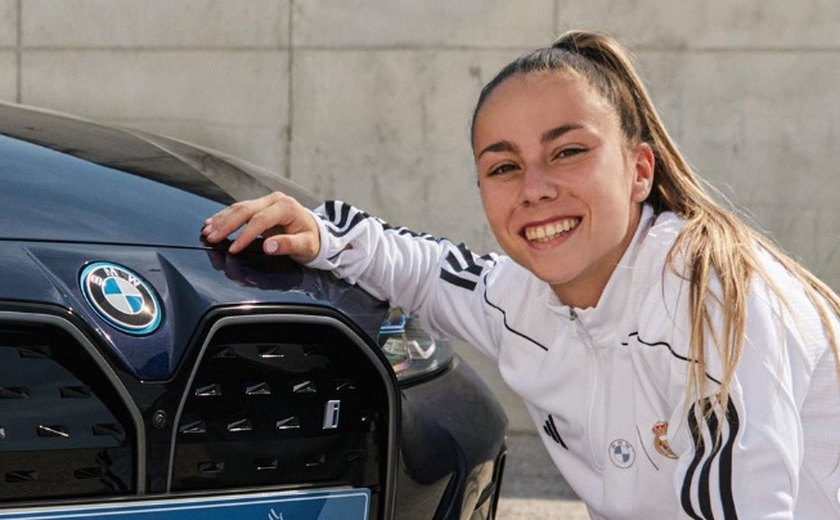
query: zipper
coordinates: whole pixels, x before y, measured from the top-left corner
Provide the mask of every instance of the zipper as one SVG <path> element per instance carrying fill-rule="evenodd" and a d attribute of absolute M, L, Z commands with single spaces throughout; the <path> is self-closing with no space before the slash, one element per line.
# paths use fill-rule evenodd
<path fill-rule="evenodd" d="M 572 322 L 575 335 L 579 341 L 584 344 L 584 348 L 590 360 L 588 368 L 590 383 L 589 387 L 586 418 L 587 438 L 587 443 L 589 447 L 589 455 L 593 468 L 600 472 L 603 470 L 602 441 L 596 433 L 600 431 L 599 418 L 604 409 L 601 405 L 602 386 L 601 381 L 602 377 L 601 354 L 600 349 L 595 348 L 590 336 L 575 310 L 570 307 L 569 312 L 570 321 Z"/>

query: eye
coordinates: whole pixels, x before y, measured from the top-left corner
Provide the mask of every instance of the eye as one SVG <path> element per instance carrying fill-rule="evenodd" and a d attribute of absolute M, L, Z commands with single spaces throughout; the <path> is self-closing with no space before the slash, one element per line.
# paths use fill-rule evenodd
<path fill-rule="evenodd" d="M 565 159 L 579 155 L 584 153 L 588 150 L 584 147 L 580 146 L 568 146 L 563 148 L 556 152 L 552 159 L 553 160 L 561 159 Z"/>
<path fill-rule="evenodd" d="M 513 163 L 504 163 L 490 169 L 487 173 L 488 177 L 496 176 L 505 174 L 513 171 L 518 170 L 518 166 Z"/>

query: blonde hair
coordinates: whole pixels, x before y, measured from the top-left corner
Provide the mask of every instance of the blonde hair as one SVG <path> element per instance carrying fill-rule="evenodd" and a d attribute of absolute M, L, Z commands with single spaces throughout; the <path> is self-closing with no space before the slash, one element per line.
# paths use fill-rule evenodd
<path fill-rule="evenodd" d="M 770 240 L 751 228 L 732 212 L 724 208 L 710 196 L 686 162 L 665 129 L 626 50 L 614 39 L 604 34 L 588 31 L 571 31 L 562 35 L 551 47 L 537 50 L 522 56 L 508 65 L 482 90 L 473 115 L 472 130 L 474 134 L 476 116 L 489 95 L 500 84 L 511 75 L 544 72 L 574 73 L 584 78 L 616 109 L 624 136 L 628 143 L 644 142 L 650 145 L 656 158 L 652 191 L 647 200 L 657 214 L 669 210 L 684 219 L 685 224 L 668 256 L 666 267 L 673 270 L 677 257 L 686 266 L 685 273 L 676 273 L 687 278 L 689 285 L 690 342 L 689 387 L 686 399 L 706 397 L 706 349 L 707 339 L 718 349 L 723 369 L 719 394 L 722 409 L 727 410 L 729 387 L 743 349 L 746 324 L 747 298 L 753 276 L 757 276 L 768 285 L 780 301 L 786 305 L 785 297 L 766 272 L 759 258 L 760 250 L 765 250 L 783 266 L 801 283 L 818 312 L 836 359 L 840 377 L 840 356 L 836 334 L 830 322 L 830 313 L 840 317 L 840 298 L 826 285 L 784 253 Z M 715 302 L 723 308 L 723 324 L 713 323 L 709 309 Z M 720 283 L 720 300 L 709 291 L 709 281 L 716 275 Z"/>

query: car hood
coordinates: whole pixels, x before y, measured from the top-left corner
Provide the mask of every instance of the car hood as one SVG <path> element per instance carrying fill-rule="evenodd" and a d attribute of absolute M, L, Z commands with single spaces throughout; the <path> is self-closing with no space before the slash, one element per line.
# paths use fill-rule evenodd
<path fill-rule="evenodd" d="M 0 221 L 0 238 L 111 244 L 134 244 L 206 248 L 199 235 L 204 219 L 232 202 L 264 195 L 276 190 L 284 191 L 311 207 L 315 199 L 303 189 L 277 175 L 238 159 L 177 140 L 133 130 L 103 125 L 61 114 L 9 104 L 0 104 L 0 174 L 3 180 L 0 201 L 5 216 Z"/>

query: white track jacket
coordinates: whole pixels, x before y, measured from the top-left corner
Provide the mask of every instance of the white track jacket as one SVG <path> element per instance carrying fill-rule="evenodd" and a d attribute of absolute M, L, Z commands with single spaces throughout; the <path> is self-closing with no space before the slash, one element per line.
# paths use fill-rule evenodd
<path fill-rule="evenodd" d="M 714 347 L 709 345 L 707 380 L 710 398 L 686 400 L 689 353 L 688 283 L 665 266 L 665 259 L 683 225 L 672 213 L 655 214 L 646 206 L 634 239 L 610 279 L 596 308 L 574 309 L 560 303 L 549 286 L 507 257 L 491 255 L 478 257 L 462 245 L 396 228 L 341 202 L 327 202 L 317 210 L 322 246 L 311 266 L 329 271 L 417 315 L 425 328 L 435 335 L 466 340 L 497 360 L 503 380 L 523 398 L 553 461 L 596 519 L 788 519 L 818 520 L 840 518 L 840 392 L 834 358 L 819 318 L 801 288 L 782 267 L 765 255 L 764 262 L 773 280 L 782 288 L 790 307 L 782 306 L 761 281 L 754 279 L 748 299 L 747 338 L 731 388 L 727 413 L 697 419 L 696 409 L 719 405 L 713 395 L 722 376 Z"/>

